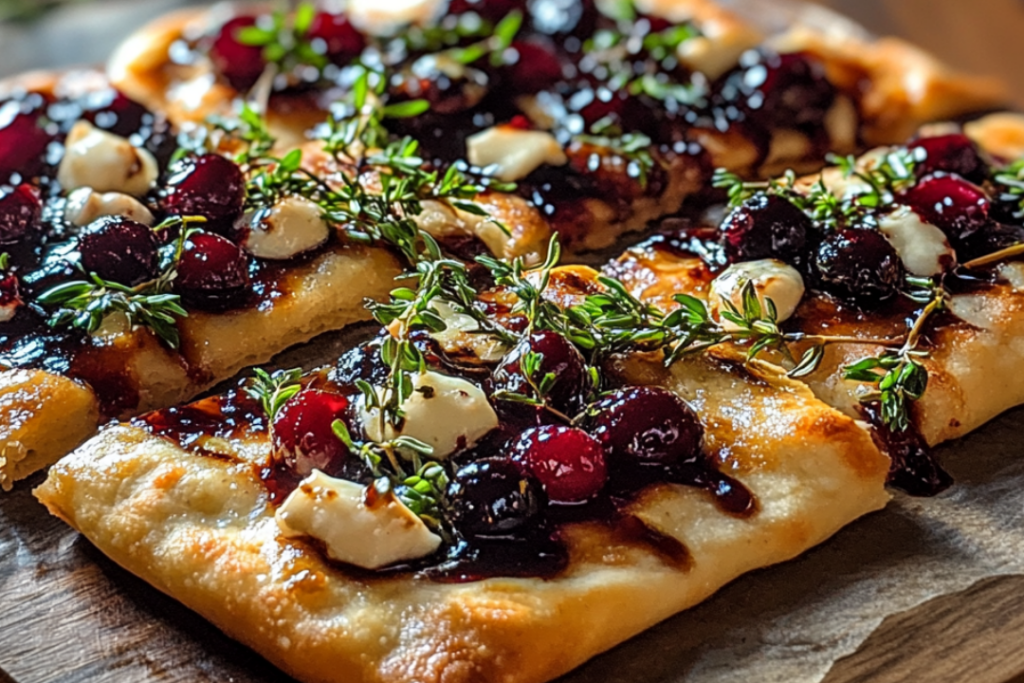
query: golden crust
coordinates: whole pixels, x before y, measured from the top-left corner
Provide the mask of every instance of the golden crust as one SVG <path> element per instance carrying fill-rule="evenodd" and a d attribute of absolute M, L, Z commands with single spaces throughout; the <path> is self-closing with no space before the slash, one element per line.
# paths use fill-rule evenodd
<path fill-rule="evenodd" d="M 119 414 L 121 418 L 185 401 L 248 366 L 269 361 L 277 353 L 321 334 L 369 318 L 363 303 L 366 298 L 384 299 L 401 271 L 395 258 L 384 250 L 350 245 L 329 250 L 307 263 L 293 267 L 276 285 L 279 293 L 255 307 L 218 314 L 195 311 L 179 322 L 182 340 L 180 354 L 165 347 L 146 329 L 127 330 L 108 318 L 89 348 L 89 363 L 124 377 L 125 386 L 138 392 L 138 401 Z M 50 373 L 0 370 L 0 415 L 9 429 L 0 431 L 0 481 L 6 486 L 57 460 L 94 433 L 101 417 L 91 388 Z M 16 415 L 31 415 L 31 419 L 19 419 Z"/>
<path fill-rule="evenodd" d="M 49 509 L 79 530 L 112 559 L 193 609 L 300 680 L 321 683 L 538 683 L 551 679 L 676 612 L 696 604 L 742 573 L 796 556 L 852 520 L 885 504 L 884 482 L 889 462 L 854 421 L 820 403 L 801 387 L 762 365 L 748 370 L 709 359 L 687 360 L 666 372 L 658 362 L 635 358 L 622 361 L 616 371 L 635 382 L 659 382 L 691 398 L 708 424 L 708 452 L 757 496 L 758 512 L 746 519 L 725 515 L 704 491 L 668 485 L 649 490 L 629 510 L 648 526 L 683 543 L 689 554 L 685 566 L 664 561 L 650 546 L 625 541 L 604 524 L 586 523 L 569 528 L 570 567 L 553 580 L 497 578 L 466 584 L 437 583 L 408 576 L 362 579 L 326 562 L 310 545 L 280 536 L 264 491 L 250 462 L 231 462 L 190 454 L 170 442 L 127 426 L 111 427 L 53 467 L 36 494 Z M 268 447 L 260 434 L 236 452 L 258 456 Z"/>

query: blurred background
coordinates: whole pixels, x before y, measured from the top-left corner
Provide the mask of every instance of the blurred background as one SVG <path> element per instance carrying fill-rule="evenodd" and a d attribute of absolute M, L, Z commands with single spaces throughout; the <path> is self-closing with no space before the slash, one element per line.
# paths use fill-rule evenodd
<path fill-rule="evenodd" d="M 1024 4 L 1021 0 L 813 0 L 848 15 L 874 33 L 899 35 L 913 41 L 963 69 L 1000 76 L 1019 94 L 1018 101 L 1024 104 Z M 205 4 L 200 0 L 0 0 L 0 77 L 34 68 L 102 62 L 118 41 L 134 28 L 170 9 L 191 4 Z M 740 4 L 758 0 L 722 0 Z"/>

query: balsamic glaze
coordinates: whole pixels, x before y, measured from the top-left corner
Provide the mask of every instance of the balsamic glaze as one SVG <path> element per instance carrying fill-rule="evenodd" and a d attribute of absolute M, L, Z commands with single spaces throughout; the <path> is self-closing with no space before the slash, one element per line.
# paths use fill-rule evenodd
<path fill-rule="evenodd" d="M 872 435 L 878 447 L 890 457 L 892 463 L 888 479 L 890 485 L 914 496 L 934 496 L 950 487 L 954 480 L 942 467 L 935 452 L 926 442 L 913 424 L 903 431 L 894 431 L 882 422 L 879 403 L 874 402 L 862 405 L 862 411 L 865 417 L 872 426 Z"/>

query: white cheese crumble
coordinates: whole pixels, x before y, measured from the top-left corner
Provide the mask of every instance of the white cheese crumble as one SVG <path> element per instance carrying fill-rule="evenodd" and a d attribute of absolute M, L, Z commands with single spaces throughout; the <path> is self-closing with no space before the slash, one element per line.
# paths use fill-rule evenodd
<path fill-rule="evenodd" d="M 775 306 L 779 322 L 785 321 L 793 315 L 802 299 L 805 289 L 802 277 L 796 269 L 776 259 L 764 259 L 755 261 L 736 263 L 724 270 L 711 284 L 709 292 L 709 302 L 712 312 L 719 313 L 725 309 L 724 301 L 730 301 L 738 310 L 743 311 L 742 291 L 747 282 L 753 282 L 754 290 L 763 309 L 766 299 L 770 298 Z M 728 328 L 733 324 L 724 320 L 723 325 Z"/>
<path fill-rule="evenodd" d="M 447 325 L 446 330 L 430 333 L 447 353 L 469 352 L 487 362 L 499 362 L 509 350 L 507 346 L 493 336 L 476 332 L 479 328 L 478 322 L 471 316 L 457 312 L 447 303 L 439 301 L 431 301 L 430 306 Z"/>
<path fill-rule="evenodd" d="M 322 217 L 320 208 L 311 200 L 298 196 L 287 196 L 268 209 L 262 209 L 247 216 L 249 231 L 243 242 L 243 248 L 257 258 L 276 260 L 288 259 L 322 245 L 329 238 L 329 227 Z"/>
<path fill-rule="evenodd" d="M 74 191 L 68 196 L 64 214 L 65 219 L 68 223 L 77 227 L 83 227 L 102 217 L 111 216 L 122 216 L 148 226 L 152 226 L 155 218 L 148 208 L 136 199 L 126 194 L 114 192 L 101 193 L 84 186 Z"/>
<path fill-rule="evenodd" d="M 368 569 L 377 569 L 397 562 L 419 558 L 431 554 L 439 547 L 442 539 L 434 533 L 392 493 L 381 495 L 374 489 L 349 481 L 330 477 L 315 469 L 288 497 L 275 513 L 276 522 L 286 538 L 308 536 L 323 542 L 330 558 Z"/>
<path fill-rule="evenodd" d="M 405 416 L 399 433 L 394 433 L 392 426 L 387 426 L 385 435 L 381 433 L 379 410 L 367 410 L 364 402 L 360 409 L 360 417 L 369 439 L 379 442 L 405 435 L 419 440 L 433 447 L 433 459 L 442 459 L 459 449 L 472 445 L 498 425 L 498 418 L 482 390 L 468 381 L 427 370 L 413 377 L 414 392 L 401 406 Z"/>
<path fill-rule="evenodd" d="M 156 160 L 148 150 L 135 147 L 127 139 L 99 129 L 85 120 L 76 122 L 67 137 L 64 156 L 58 169 L 57 179 L 63 188 L 69 191 L 87 186 L 98 192 L 118 192 L 137 197 L 143 196 L 153 187 L 159 172 Z"/>
<path fill-rule="evenodd" d="M 499 125 L 477 133 L 467 139 L 467 158 L 472 165 L 485 168 L 492 167 L 494 175 L 504 181 L 513 181 L 521 179 L 537 168 L 544 164 L 559 166 L 566 164 L 568 160 L 561 146 L 551 133 L 540 131 L 524 130 L 508 125 Z"/>
<path fill-rule="evenodd" d="M 879 229 L 896 250 L 904 266 L 909 273 L 916 276 L 933 276 L 941 273 L 956 262 L 956 255 L 943 232 L 937 227 L 925 222 L 910 207 L 902 206 L 896 210 L 882 217 L 879 221 Z"/>

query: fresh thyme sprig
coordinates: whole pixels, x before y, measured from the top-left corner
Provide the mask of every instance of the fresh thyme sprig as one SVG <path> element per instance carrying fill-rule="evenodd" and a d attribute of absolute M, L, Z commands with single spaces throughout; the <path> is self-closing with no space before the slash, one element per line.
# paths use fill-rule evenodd
<path fill-rule="evenodd" d="M 561 255 L 561 249 L 557 235 L 553 235 L 549 243 L 545 260 L 539 268 L 528 272 L 525 261 L 522 257 L 514 259 L 511 263 L 488 256 L 479 256 L 476 260 L 490 271 L 497 286 L 505 288 L 517 296 L 517 300 L 511 311 L 512 314 L 522 314 L 526 317 L 529 332 L 538 329 L 547 329 L 564 333 L 566 329 L 564 323 L 564 314 L 558 306 L 544 297 L 553 269 L 558 265 Z"/>
<path fill-rule="evenodd" d="M 919 348 L 920 342 L 927 323 L 934 314 L 947 308 L 950 296 L 941 283 L 929 278 L 908 278 L 912 288 L 908 296 L 914 300 L 925 305 L 912 326 L 902 346 L 873 357 L 864 358 L 844 368 L 844 378 L 873 385 L 877 388 L 863 394 L 860 401 L 867 403 L 878 401 L 881 407 L 881 414 L 884 424 L 896 431 L 905 431 L 911 424 L 910 405 L 924 394 L 928 381 L 928 373 L 921 360 L 928 357 L 929 353 Z"/>
<path fill-rule="evenodd" d="M 999 202 L 1015 206 L 1012 216 L 1018 220 L 1024 219 L 1024 159 L 1020 159 L 1008 165 L 995 171 L 993 175 L 993 183 L 995 187 L 996 197 Z"/>
<path fill-rule="evenodd" d="M 332 424 L 333 433 L 350 451 L 364 462 L 374 478 L 373 486 L 379 496 L 393 492 L 399 500 L 431 528 L 440 533 L 446 542 L 452 542 L 445 516 L 450 506 L 446 493 L 449 480 L 448 472 L 441 463 L 434 461 L 423 462 L 422 458 L 432 456 L 432 447 L 418 440 L 404 436 L 380 442 L 355 440 L 342 420 L 335 420 Z M 408 472 L 395 454 L 399 451 L 412 455 Z"/>
<path fill-rule="evenodd" d="M 237 32 L 237 40 L 243 44 L 262 48 L 263 57 L 268 64 L 276 65 L 281 72 L 287 72 L 300 65 L 308 65 L 321 69 L 328 65 L 328 58 L 315 48 L 308 35 L 317 11 L 315 2 L 300 2 L 293 12 L 276 11 L 272 15 L 260 17 L 255 25 L 242 28 Z"/>
<path fill-rule="evenodd" d="M 493 394 L 492 399 L 515 402 L 542 408 L 553 414 L 567 424 L 574 424 L 574 417 L 565 414 L 553 406 L 549 400 L 549 395 L 557 383 L 558 378 L 554 372 L 541 373 L 544 354 L 528 350 L 520 359 L 520 368 L 531 393 L 526 394 L 504 390 L 497 391 Z M 600 385 L 595 383 L 595 387 Z"/>
<path fill-rule="evenodd" d="M 272 425 L 275 418 L 284 405 L 302 389 L 301 380 L 302 373 L 301 369 L 279 370 L 271 374 L 257 367 L 254 371 L 254 377 L 250 385 L 245 388 L 245 392 L 251 397 L 259 402 L 268 419 L 268 424 Z"/>
<path fill-rule="evenodd" d="M 176 320 L 189 315 L 181 305 L 179 296 L 171 292 L 172 283 L 177 275 L 177 265 L 188 237 L 193 231 L 190 224 L 206 222 L 204 217 L 171 217 L 152 229 L 158 231 L 179 227 L 179 235 L 172 252 L 159 276 L 151 280 L 132 286 L 102 279 L 95 273 L 85 273 L 86 278 L 60 284 L 40 294 L 35 301 L 43 306 L 57 308 L 48 321 L 51 326 L 79 329 L 90 334 L 99 330 L 105 318 L 112 313 L 124 313 L 130 327 L 146 327 L 170 348 L 177 349 L 181 341 Z"/>

